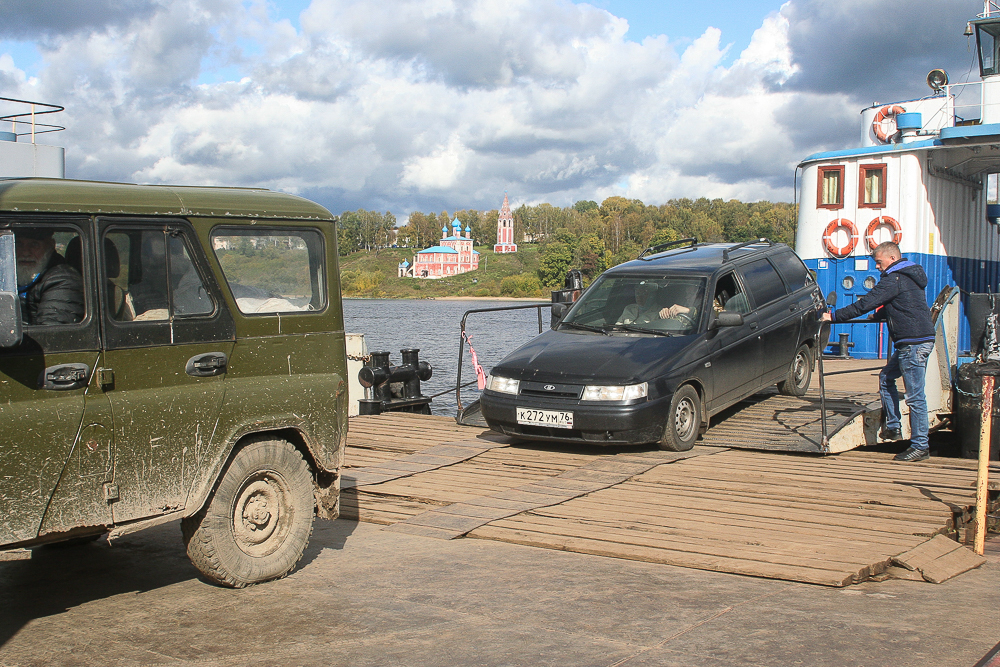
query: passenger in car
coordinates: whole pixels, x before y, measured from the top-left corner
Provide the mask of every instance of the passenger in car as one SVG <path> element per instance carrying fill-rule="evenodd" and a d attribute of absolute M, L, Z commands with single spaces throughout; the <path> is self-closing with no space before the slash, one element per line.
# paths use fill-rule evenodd
<path fill-rule="evenodd" d="M 52 229 L 27 228 L 15 230 L 15 247 L 17 263 L 17 278 L 23 322 L 28 325 L 70 324 L 80 322 L 85 315 L 85 304 L 82 277 L 55 249 L 55 242 Z"/>

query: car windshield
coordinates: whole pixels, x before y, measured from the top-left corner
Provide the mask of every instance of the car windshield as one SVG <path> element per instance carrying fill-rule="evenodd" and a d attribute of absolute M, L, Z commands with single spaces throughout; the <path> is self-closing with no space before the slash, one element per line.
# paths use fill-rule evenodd
<path fill-rule="evenodd" d="M 702 313 L 705 282 L 704 278 L 685 276 L 646 276 L 605 274 L 591 287 L 571 309 L 562 321 L 560 328 L 595 329 L 605 332 L 621 331 L 636 333 L 648 332 L 654 334 L 690 334 L 697 330 Z"/>

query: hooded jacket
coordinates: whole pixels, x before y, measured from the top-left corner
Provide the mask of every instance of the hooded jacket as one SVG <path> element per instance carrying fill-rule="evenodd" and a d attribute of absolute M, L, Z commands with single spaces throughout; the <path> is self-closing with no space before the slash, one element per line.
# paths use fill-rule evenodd
<path fill-rule="evenodd" d="M 900 259 L 888 267 L 875 287 L 852 304 L 836 310 L 833 317 L 833 322 L 844 322 L 879 308 L 874 319 L 887 321 L 889 333 L 895 345 L 906 345 L 934 341 L 935 337 L 934 327 L 924 290 L 928 282 L 926 274 L 921 266 L 905 259 Z"/>
<path fill-rule="evenodd" d="M 54 252 L 45 269 L 28 286 L 20 288 L 22 316 L 25 325 L 43 325 L 76 323 L 82 321 L 84 314 L 84 298 L 82 276 L 60 255 Z"/>

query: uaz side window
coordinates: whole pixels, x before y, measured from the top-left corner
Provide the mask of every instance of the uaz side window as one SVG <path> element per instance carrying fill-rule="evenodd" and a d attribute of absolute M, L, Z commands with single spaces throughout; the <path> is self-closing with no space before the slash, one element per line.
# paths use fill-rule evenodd
<path fill-rule="evenodd" d="M 277 229 L 242 229 L 226 227 L 215 230 L 212 237 L 212 246 L 240 312 L 248 314 L 290 313 L 322 310 L 326 306 L 325 263 L 322 235 L 317 230 Z"/>

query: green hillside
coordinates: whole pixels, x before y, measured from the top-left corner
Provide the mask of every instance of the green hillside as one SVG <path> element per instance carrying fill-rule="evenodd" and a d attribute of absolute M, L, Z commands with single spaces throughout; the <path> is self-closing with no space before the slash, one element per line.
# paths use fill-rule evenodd
<path fill-rule="evenodd" d="M 427 298 L 447 296 L 497 297 L 502 296 L 525 297 L 548 297 L 548 291 L 544 291 L 538 279 L 539 257 L 538 247 L 531 244 L 520 245 L 517 254 L 496 255 L 488 245 L 475 248 L 480 252 L 480 268 L 472 272 L 434 280 L 397 277 L 397 267 L 402 260 L 412 263 L 416 248 L 385 248 L 378 251 L 359 251 L 340 258 L 343 296 L 381 298 Z"/>

